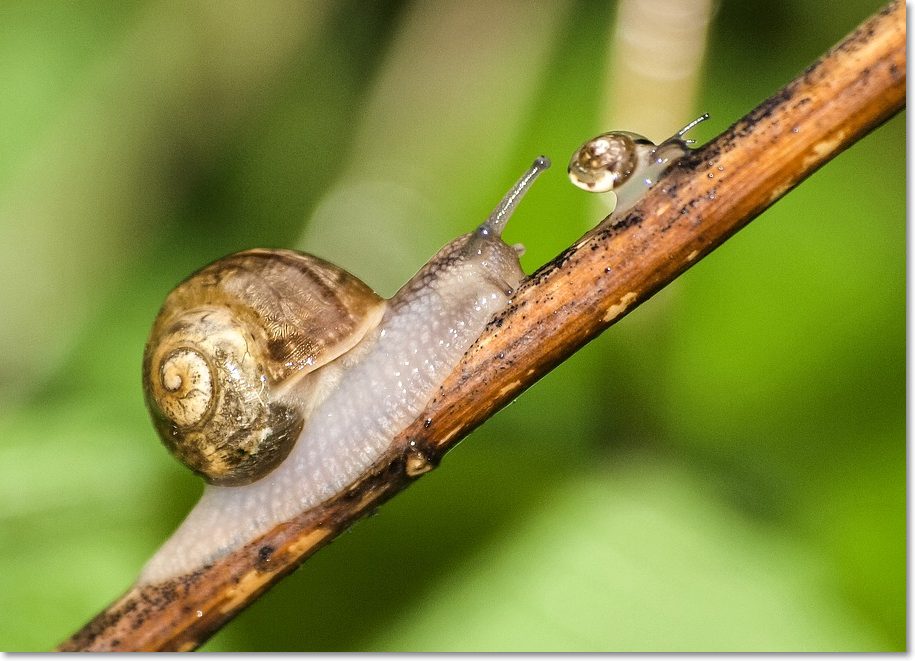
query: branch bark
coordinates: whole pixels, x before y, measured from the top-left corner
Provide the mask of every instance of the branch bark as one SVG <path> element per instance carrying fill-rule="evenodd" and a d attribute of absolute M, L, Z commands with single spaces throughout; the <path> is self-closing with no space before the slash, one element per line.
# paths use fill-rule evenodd
<path fill-rule="evenodd" d="M 905 3 L 891 2 L 785 87 L 715 139 L 681 160 L 647 196 L 613 225 L 601 224 L 525 281 L 509 307 L 492 322 L 442 386 L 423 414 L 396 437 L 388 451 L 362 478 L 340 495 L 276 528 L 249 545 L 192 574 L 157 585 L 135 586 L 59 647 L 63 651 L 189 650 L 196 648 L 236 614 L 363 515 L 370 512 L 432 468 L 458 441 L 557 365 L 702 258 L 833 157 L 906 106 Z"/>

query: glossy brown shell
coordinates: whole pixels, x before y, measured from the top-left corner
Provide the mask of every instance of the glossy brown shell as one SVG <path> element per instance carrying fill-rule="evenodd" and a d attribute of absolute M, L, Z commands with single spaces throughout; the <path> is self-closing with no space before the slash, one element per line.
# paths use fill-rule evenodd
<path fill-rule="evenodd" d="M 296 251 L 255 249 L 230 255 L 198 271 L 176 287 L 167 298 L 155 322 L 143 357 L 144 396 L 164 444 L 182 461 L 212 484 L 235 485 L 255 481 L 273 469 L 290 451 L 312 405 L 315 389 L 311 373 L 351 349 L 381 320 L 385 302 L 357 277 L 322 259 Z"/>
<path fill-rule="evenodd" d="M 586 142 L 573 154 L 568 167 L 568 173 L 571 181 L 580 188 L 593 192 L 608 192 L 624 184 L 639 167 L 643 153 L 654 148 L 654 144 L 644 137 L 634 133 L 623 131 L 615 131 L 602 134 Z"/>

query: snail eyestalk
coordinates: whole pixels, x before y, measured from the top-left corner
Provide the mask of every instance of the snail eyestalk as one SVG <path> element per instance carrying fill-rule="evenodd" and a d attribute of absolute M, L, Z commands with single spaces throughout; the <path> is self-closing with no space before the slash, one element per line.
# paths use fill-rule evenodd
<path fill-rule="evenodd" d="M 478 228 L 477 233 L 483 236 L 501 237 L 508 220 L 520 200 L 540 173 L 550 167 L 551 161 L 545 156 L 541 155 L 536 158 L 528 170 L 506 194 L 484 223 Z"/>
<path fill-rule="evenodd" d="M 693 128 L 704 121 L 708 120 L 710 116 L 708 113 L 703 113 L 702 115 L 688 123 L 687 125 L 682 128 L 677 132 L 677 136 L 681 137 Z"/>
<path fill-rule="evenodd" d="M 687 145 L 693 144 L 697 141 L 693 139 L 686 139 L 683 136 L 699 124 L 709 119 L 710 117 L 709 113 L 703 113 L 702 115 L 693 120 L 683 127 L 673 136 L 664 141 L 659 147 L 672 143 L 681 142 Z"/>

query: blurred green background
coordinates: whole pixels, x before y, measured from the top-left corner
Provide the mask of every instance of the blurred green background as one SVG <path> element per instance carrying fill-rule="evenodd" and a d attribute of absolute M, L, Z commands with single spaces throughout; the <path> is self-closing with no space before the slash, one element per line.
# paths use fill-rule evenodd
<path fill-rule="evenodd" d="M 556 164 L 523 202 L 507 235 L 526 244 L 528 272 L 554 256 L 601 217 L 594 200 L 565 181 L 564 162 L 581 141 L 601 131 L 613 89 L 606 65 L 616 7 L 602 3 L 149 2 L 4 3 L 0 10 L 0 260 L 0 649 L 49 650 L 127 588 L 145 560 L 191 507 L 202 485 L 167 456 L 146 417 L 139 384 L 140 354 L 152 320 L 167 291 L 187 273 L 226 253 L 252 246 L 294 246 L 334 259 L 388 296 L 445 241 L 479 223 L 537 153 L 551 154 Z M 206 650 L 905 650 L 905 126 L 899 116 L 829 164 L 717 251 L 524 394 L 451 453 L 441 466 L 316 556 L 212 639 Z M 695 103 L 682 111 L 681 123 L 706 110 L 713 118 L 693 132 L 700 142 L 712 137 L 796 75 L 879 6 L 877 2 L 722 2 L 716 9 Z"/>

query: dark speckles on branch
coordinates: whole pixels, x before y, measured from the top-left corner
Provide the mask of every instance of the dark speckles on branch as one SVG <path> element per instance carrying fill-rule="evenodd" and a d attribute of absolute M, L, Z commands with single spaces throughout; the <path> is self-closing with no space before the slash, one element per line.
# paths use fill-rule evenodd
<path fill-rule="evenodd" d="M 620 218 L 609 225 L 610 233 L 613 234 L 618 233 L 630 227 L 640 224 L 644 219 L 643 214 L 636 210 L 631 210 Z"/>
<path fill-rule="evenodd" d="M 257 554 L 257 562 L 261 564 L 266 564 L 270 559 L 275 550 L 275 548 L 269 545 L 264 545 L 259 548 Z"/>

